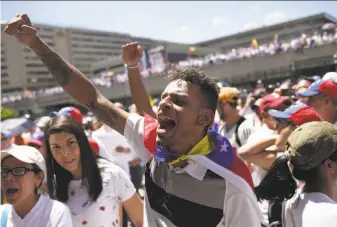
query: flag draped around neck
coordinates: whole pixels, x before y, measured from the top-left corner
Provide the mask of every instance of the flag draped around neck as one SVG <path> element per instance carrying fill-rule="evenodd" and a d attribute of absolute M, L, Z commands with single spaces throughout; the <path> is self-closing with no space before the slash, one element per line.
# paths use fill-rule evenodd
<path fill-rule="evenodd" d="M 202 165 L 219 175 L 222 176 L 221 171 L 225 169 L 241 177 L 253 189 L 253 184 L 251 175 L 247 167 L 244 163 L 236 154 L 235 148 L 233 148 L 228 140 L 224 137 L 215 132 L 210 130 L 206 136 L 194 146 L 188 154 L 180 154 L 167 151 L 164 147 L 156 143 L 156 139 L 157 135 L 156 131 L 158 126 L 156 120 L 149 115 L 145 114 L 144 119 L 144 144 L 146 148 L 155 159 L 158 162 L 164 162 L 168 164 L 174 164 L 183 160 L 192 159 L 202 160 L 202 163 L 198 162 Z M 209 167 L 213 166 L 214 163 L 217 167 L 215 171 Z M 199 156 L 203 157 L 200 159 Z"/>

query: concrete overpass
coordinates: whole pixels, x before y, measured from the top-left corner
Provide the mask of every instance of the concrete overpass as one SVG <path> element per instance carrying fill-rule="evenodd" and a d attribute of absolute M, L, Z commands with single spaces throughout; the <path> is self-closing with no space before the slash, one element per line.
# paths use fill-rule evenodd
<path fill-rule="evenodd" d="M 203 68 L 209 75 L 219 80 L 225 80 L 233 84 L 241 85 L 245 85 L 261 79 L 279 79 L 292 77 L 297 70 L 312 68 L 323 66 L 333 65 L 334 63 L 333 55 L 337 49 L 337 43 L 321 46 L 316 48 L 306 49 L 301 53 L 289 52 L 276 54 L 275 56 L 256 57 L 248 59 L 236 60 L 225 63 L 221 63 Z M 64 93 L 48 96 L 41 96 L 34 99 L 24 99 L 18 102 L 4 105 L 6 107 L 10 107 L 19 110 L 30 110 L 36 108 L 41 108 L 64 104 L 75 103 L 75 102 L 70 96 Z M 117 100 L 130 98 L 131 96 L 128 83 L 123 84 L 119 84 L 109 88 L 103 87 L 99 88 L 103 95 L 112 100 Z M 145 87 L 150 94 L 160 94 L 167 84 L 167 80 L 162 77 L 157 78 L 148 78 L 144 80 Z"/>

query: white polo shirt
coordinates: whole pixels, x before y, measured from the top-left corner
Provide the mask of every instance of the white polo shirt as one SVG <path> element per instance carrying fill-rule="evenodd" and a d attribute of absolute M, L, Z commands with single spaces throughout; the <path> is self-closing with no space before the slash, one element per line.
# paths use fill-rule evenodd
<path fill-rule="evenodd" d="M 8 204 L 2 205 L 0 207 L 0 216 L 6 207 L 10 209 L 8 214 L 7 227 L 68 227 L 72 227 L 72 221 L 70 212 L 67 206 L 59 201 L 53 200 L 41 194 L 38 201 L 29 213 L 22 219 L 15 211 L 12 205 Z"/>

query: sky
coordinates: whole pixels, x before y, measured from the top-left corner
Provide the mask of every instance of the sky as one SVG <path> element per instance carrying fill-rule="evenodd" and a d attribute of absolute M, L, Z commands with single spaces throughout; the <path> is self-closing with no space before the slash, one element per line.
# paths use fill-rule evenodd
<path fill-rule="evenodd" d="M 239 1 L 233 2 L 225 1 L 205 2 L 199 1 L 195 2 L 191 1 L 160 1 L 162 2 L 150 1 L 145 2 L 139 1 L 134 2 L 130 1 L 117 2 L 119 1 L 50 1 L 46 2 L 38 1 L 1 1 L 1 22 L 10 21 L 12 17 L 19 13 L 27 13 L 31 19 L 33 23 L 39 23 L 67 27 L 76 27 L 110 31 L 130 34 L 134 36 L 138 36 L 183 43 L 194 43 L 233 34 L 258 27 L 320 13 L 325 12 L 337 17 L 337 1 L 303 1 L 297 2 L 291 1 L 255 2 L 251 1 L 243 2 Z"/>

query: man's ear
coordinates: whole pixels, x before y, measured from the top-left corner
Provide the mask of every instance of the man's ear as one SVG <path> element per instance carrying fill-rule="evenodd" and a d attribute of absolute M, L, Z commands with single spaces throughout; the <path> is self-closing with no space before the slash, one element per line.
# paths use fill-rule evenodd
<path fill-rule="evenodd" d="M 207 126 L 205 125 L 210 125 L 214 120 L 214 114 L 212 110 L 208 109 L 202 109 L 199 114 L 197 121 L 198 124 L 200 125 Z"/>

